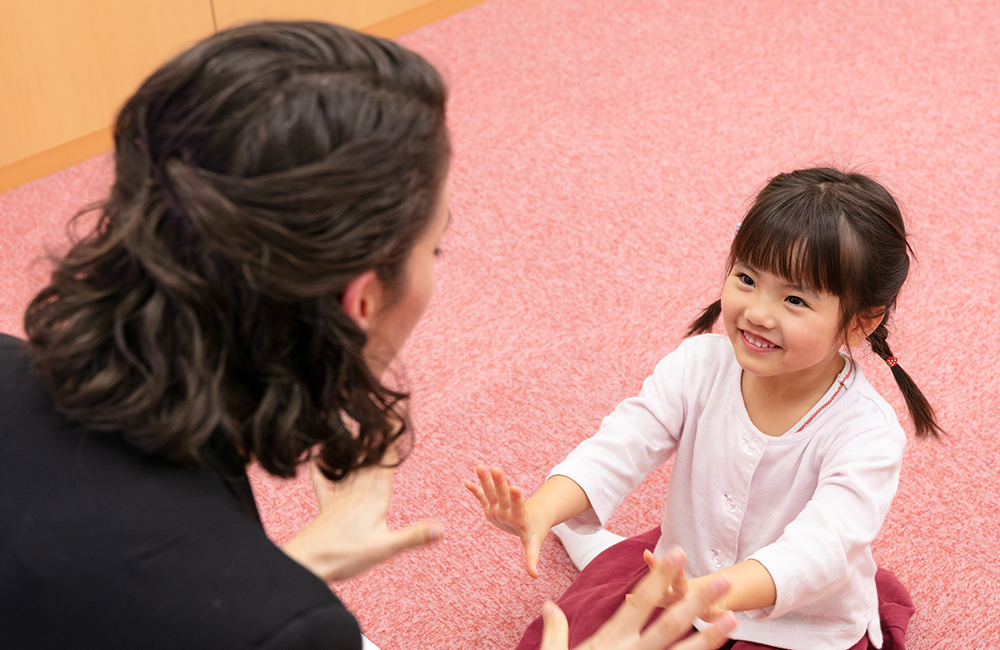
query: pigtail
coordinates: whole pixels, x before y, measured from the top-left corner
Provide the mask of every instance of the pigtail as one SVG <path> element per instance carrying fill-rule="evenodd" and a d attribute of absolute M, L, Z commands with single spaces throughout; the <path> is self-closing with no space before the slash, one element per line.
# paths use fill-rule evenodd
<path fill-rule="evenodd" d="M 890 366 L 893 375 L 899 388 L 905 399 L 909 413 L 914 422 L 917 436 L 923 438 L 931 436 L 938 438 L 943 431 L 937 422 L 933 409 L 923 394 L 905 370 L 896 363 L 891 351 L 887 342 L 888 332 L 884 319 L 878 326 L 867 338 L 873 351 Z"/>
<path fill-rule="evenodd" d="M 715 323 L 721 314 L 721 300 L 717 300 L 706 308 L 697 319 L 692 322 L 686 335 L 689 337 L 698 334 L 707 333 L 711 332 Z"/>

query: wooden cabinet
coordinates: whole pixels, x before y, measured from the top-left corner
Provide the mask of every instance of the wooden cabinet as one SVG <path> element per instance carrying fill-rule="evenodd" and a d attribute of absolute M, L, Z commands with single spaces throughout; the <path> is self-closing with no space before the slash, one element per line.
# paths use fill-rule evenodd
<path fill-rule="evenodd" d="M 146 76 L 170 57 L 218 30 L 255 19 L 314 19 L 335 22 L 392 38 L 460 11 L 484 0 L 0 0 L 0 193 L 108 150 L 112 146 L 111 129 L 116 111 Z"/>

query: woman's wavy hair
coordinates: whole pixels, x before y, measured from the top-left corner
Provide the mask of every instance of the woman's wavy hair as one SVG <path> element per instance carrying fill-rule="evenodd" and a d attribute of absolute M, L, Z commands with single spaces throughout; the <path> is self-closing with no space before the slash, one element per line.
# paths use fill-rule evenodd
<path fill-rule="evenodd" d="M 409 252 L 431 221 L 447 171 L 451 151 L 445 123 L 446 90 L 438 72 L 420 56 L 395 43 L 323 22 L 256 23 L 224 31 L 180 54 L 149 77 L 120 110 L 115 129 L 116 178 L 108 199 L 83 211 L 100 210 L 97 227 L 58 260 L 49 285 L 34 298 L 25 315 L 25 327 L 39 371 L 59 410 L 91 431 L 118 433 L 140 451 L 181 463 L 202 463 L 208 441 L 227 440 L 245 461 L 256 460 L 272 475 L 291 477 L 304 459 L 316 456 L 328 478 L 339 479 L 359 468 L 379 464 L 390 448 L 410 430 L 402 405 L 408 394 L 387 388 L 368 368 L 363 351 L 367 337 L 342 308 L 341 299 L 349 281 L 371 269 L 391 290 L 400 286 Z"/>
<path fill-rule="evenodd" d="M 729 253 L 727 274 L 737 261 L 837 296 L 840 301 L 840 329 L 845 334 L 858 316 L 881 318 L 880 325 L 866 338 L 874 352 L 886 362 L 893 355 L 888 344 L 888 321 L 907 276 L 912 253 L 899 207 L 890 193 L 881 185 L 865 175 L 826 168 L 812 168 L 781 174 L 773 178 L 758 195 L 741 223 Z M 918 436 L 937 436 L 941 431 L 929 402 L 903 368 L 896 364 L 890 368 L 904 397 Z M 688 335 L 711 331 L 721 312 L 721 301 L 715 301 L 690 325 Z"/>

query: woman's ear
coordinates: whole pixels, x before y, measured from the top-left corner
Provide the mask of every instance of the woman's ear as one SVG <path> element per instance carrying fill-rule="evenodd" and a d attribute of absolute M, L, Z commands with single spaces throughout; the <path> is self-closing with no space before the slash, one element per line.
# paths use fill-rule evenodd
<path fill-rule="evenodd" d="M 341 299 L 342 308 L 348 315 L 363 331 L 367 331 L 372 317 L 378 307 L 378 302 L 381 296 L 381 285 L 374 270 L 369 270 L 354 278 L 347 286 Z"/>
<path fill-rule="evenodd" d="M 874 316 L 857 316 L 854 320 L 847 334 L 847 343 L 848 347 L 854 347 L 866 339 L 881 323 L 885 316 L 884 311 Z"/>

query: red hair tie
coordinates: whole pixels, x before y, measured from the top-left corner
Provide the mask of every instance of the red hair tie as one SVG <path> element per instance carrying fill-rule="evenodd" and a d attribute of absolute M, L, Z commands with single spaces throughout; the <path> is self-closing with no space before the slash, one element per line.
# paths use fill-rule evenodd
<path fill-rule="evenodd" d="M 893 367 L 897 365 L 898 361 L 896 357 L 894 356 L 890 356 L 885 360 L 888 366 Z"/>

